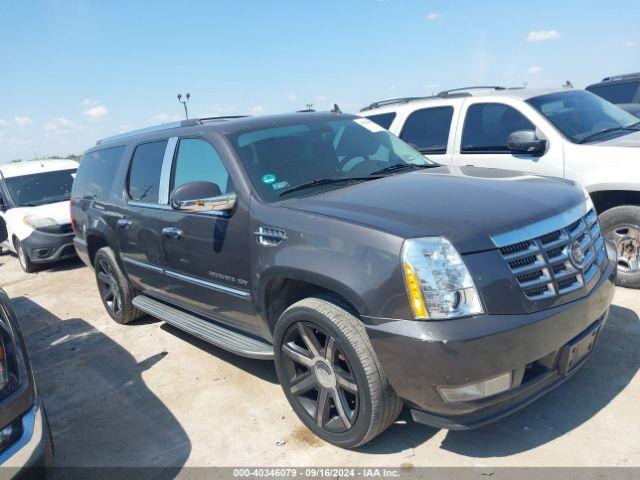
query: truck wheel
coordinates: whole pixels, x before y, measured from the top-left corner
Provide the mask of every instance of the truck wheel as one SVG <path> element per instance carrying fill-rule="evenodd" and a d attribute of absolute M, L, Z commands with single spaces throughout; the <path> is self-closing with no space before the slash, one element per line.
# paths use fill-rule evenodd
<path fill-rule="evenodd" d="M 25 273 L 33 273 L 37 270 L 37 266 L 33 263 L 24 249 L 20 241 L 16 239 L 15 242 L 15 246 L 18 258 L 20 265 Z"/>
<path fill-rule="evenodd" d="M 320 438 L 332 444 L 346 448 L 352 448 L 365 444 L 385 430 L 398 416 L 402 408 L 402 403 L 389 384 L 373 349 L 363 324 L 340 300 L 331 296 L 317 296 L 304 299 L 289 307 L 281 316 L 275 328 L 274 339 L 275 364 L 279 380 L 286 396 L 293 409 L 304 424 Z"/>
<path fill-rule="evenodd" d="M 141 317 L 145 314 L 134 307 L 132 301 L 135 295 L 127 279 L 120 268 L 113 252 L 110 247 L 103 247 L 95 254 L 94 266 L 97 284 L 101 299 L 105 308 L 113 320 L 120 324 L 126 324 Z"/>
<path fill-rule="evenodd" d="M 604 212 L 600 216 L 601 227 L 607 241 L 614 245 L 617 253 L 617 285 L 634 288 L 640 288 L 640 206 L 618 206 Z"/>

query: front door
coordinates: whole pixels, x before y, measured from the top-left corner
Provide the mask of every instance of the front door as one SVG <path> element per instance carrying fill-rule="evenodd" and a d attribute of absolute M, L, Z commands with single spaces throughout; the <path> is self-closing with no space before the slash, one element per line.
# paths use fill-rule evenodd
<path fill-rule="evenodd" d="M 460 166 L 469 165 L 480 167 L 498 168 L 561 177 L 563 176 L 563 154 L 561 142 L 551 141 L 550 132 L 544 132 L 539 128 L 521 111 L 514 106 L 503 103 L 480 101 L 476 99 L 465 100 L 461 113 L 462 127 L 457 130 L 453 163 Z M 519 130 L 532 130 L 537 132 L 540 137 L 549 139 L 548 149 L 541 154 L 528 154 L 512 152 L 507 146 L 507 139 L 511 133 Z"/>
<path fill-rule="evenodd" d="M 126 272 L 135 287 L 149 294 L 162 295 L 165 284 L 163 269 L 167 263 L 162 246 L 162 208 L 167 208 L 159 200 L 162 170 L 168 139 L 140 144 L 135 148 L 129 169 L 126 194 L 128 198 L 126 209 L 120 214 L 116 222 L 119 250 Z"/>
<path fill-rule="evenodd" d="M 239 197 L 236 206 L 231 213 L 220 214 L 213 212 L 187 212 L 168 209 L 162 212 L 163 226 L 163 243 L 167 264 L 166 276 L 168 284 L 166 291 L 173 303 L 180 304 L 190 310 L 220 322 L 259 334 L 263 333 L 257 320 L 251 299 L 249 282 L 250 276 L 249 241 L 247 204 Z M 218 152 L 210 142 L 201 138 L 181 138 L 178 144 L 171 175 L 169 191 L 191 181 L 208 181 L 217 184 L 222 194 L 234 192 L 233 182 Z"/>

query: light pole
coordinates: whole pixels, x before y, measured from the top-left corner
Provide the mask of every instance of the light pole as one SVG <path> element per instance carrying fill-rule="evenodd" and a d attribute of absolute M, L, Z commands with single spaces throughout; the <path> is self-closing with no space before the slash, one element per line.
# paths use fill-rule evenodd
<path fill-rule="evenodd" d="M 188 118 L 188 107 L 187 105 L 190 99 L 190 93 L 186 93 L 185 98 L 185 100 L 182 100 L 182 95 L 180 92 L 177 96 L 178 101 L 183 105 L 185 112 L 185 116 L 187 120 Z"/>

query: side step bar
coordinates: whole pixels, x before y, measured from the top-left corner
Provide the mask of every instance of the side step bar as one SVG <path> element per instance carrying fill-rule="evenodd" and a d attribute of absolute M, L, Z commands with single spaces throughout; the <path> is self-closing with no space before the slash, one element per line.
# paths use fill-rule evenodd
<path fill-rule="evenodd" d="M 205 341 L 236 354 L 246 357 L 258 359 L 270 360 L 274 358 L 273 346 L 266 343 L 241 334 L 214 323 L 177 309 L 143 295 L 139 295 L 134 298 L 132 302 L 135 307 L 146 313 L 170 324 Z"/>

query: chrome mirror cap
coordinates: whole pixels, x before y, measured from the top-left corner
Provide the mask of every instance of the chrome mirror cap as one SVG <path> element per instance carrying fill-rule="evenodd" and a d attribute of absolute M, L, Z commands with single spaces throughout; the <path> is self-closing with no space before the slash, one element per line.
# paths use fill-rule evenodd
<path fill-rule="evenodd" d="M 237 199 L 235 192 L 214 197 L 200 199 L 186 200 L 181 200 L 171 199 L 171 207 L 175 210 L 190 212 L 208 212 L 212 211 L 223 212 L 231 210 L 234 208 Z"/>

